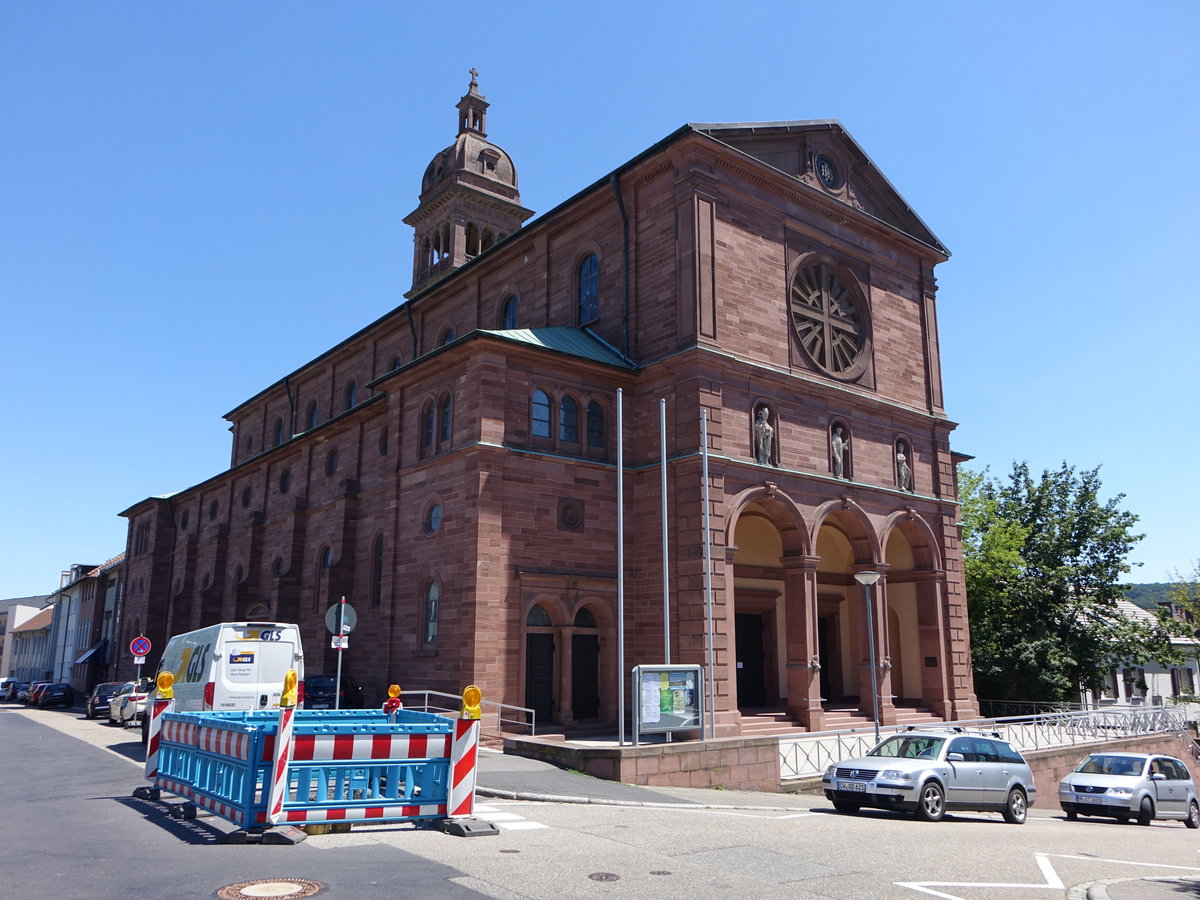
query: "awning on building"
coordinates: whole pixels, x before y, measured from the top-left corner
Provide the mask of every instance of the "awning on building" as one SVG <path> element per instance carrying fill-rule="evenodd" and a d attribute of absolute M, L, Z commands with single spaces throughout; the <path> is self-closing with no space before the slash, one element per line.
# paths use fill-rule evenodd
<path fill-rule="evenodd" d="M 90 662 L 100 663 L 104 661 L 104 656 L 103 651 L 107 643 L 106 639 L 101 639 L 83 654 L 75 660 L 75 664 L 80 664 Z"/>

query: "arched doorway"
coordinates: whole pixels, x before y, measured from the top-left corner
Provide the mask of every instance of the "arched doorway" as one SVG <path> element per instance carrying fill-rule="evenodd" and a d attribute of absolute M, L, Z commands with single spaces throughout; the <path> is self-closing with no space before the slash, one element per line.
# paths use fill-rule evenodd
<path fill-rule="evenodd" d="M 585 607 L 578 610 L 573 622 L 571 665 L 571 706 L 573 720 L 578 721 L 598 718 L 600 705 L 599 680 L 599 638 L 596 619 L 590 609 Z"/>
<path fill-rule="evenodd" d="M 525 705 L 534 710 L 539 723 L 550 722 L 554 715 L 555 648 L 551 617 L 545 608 L 536 603 L 530 610 L 526 618 L 525 681 Z"/>
<path fill-rule="evenodd" d="M 735 591 L 734 628 L 735 670 L 737 705 L 741 711 L 783 706 L 786 688 L 780 679 L 780 673 L 785 667 L 780 664 L 783 648 L 780 638 L 784 625 L 783 598 L 785 587 L 785 576 L 782 562 L 783 538 L 766 504 L 757 501 L 746 508 L 737 521 L 734 541 L 737 549 L 734 559 Z"/>

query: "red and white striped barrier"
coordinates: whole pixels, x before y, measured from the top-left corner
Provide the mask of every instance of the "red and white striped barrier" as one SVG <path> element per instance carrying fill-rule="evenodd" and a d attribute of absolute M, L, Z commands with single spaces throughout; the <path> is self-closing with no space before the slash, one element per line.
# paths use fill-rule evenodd
<path fill-rule="evenodd" d="M 450 758 L 451 782 L 448 804 L 448 816 L 472 816 L 475 794 L 477 770 L 477 752 L 480 724 L 479 719 L 456 719 L 453 746 Z"/>
<path fill-rule="evenodd" d="M 268 804 L 268 821 L 272 824 L 276 824 L 283 813 L 283 806 L 287 790 L 287 768 L 292 748 L 292 734 L 295 710 L 295 706 L 281 706 L 278 733 L 276 737 L 271 783 Z"/>
<path fill-rule="evenodd" d="M 448 758 L 451 754 L 451 736 L 447 734 L 362 734 L 318 735 L 306 734 L 293 737 L 291 758 L 298 761 L 317 761 L 413 759 Z"/>
<path fill-rule="evenodd" d="M 429 805 L 401 805 L 355 808 L 309 809 L 290 809 L 283 812 L 280 821 L 287 824 L 321 823 L 326 822 L 347 822 L 436 817 L 445 816 L 447 807 L 440 804 Z"/>
<path fill-rule="evenodd" d="M 157 699 L 153 700 L 148 732 L 147 752 L 145 764 L 145 777 L 150 780 L 157 775 L 162 721 L 161 716 L 173 708 L 173 699 Z"/>

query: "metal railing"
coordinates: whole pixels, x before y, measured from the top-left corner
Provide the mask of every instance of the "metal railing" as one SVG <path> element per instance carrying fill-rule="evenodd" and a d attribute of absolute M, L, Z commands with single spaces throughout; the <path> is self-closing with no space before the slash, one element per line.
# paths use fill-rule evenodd
<path fill-rule="evenodd" d="M 1129 706 L 1057 711 L 1051 710 L 1030 715 L 948 722 L 930 727 L 955 727 L 996 732 L 1023 752 L 1152 734 L 1185 733 L 1186 719 L 1180 710 L 1157 706 Z M 812 777 L 821 774 L 830 765 L 844 759 L 862 756 L 874 745 L 873 728 L 846 732 L 825 732 L 780 740 L 780 769 L 782 781 Z M 906 727 L 888 727 L 887 734 L 906 730 Z"/>
<path fill-rule="evenodd" d="M 536 711 L 532 709 L 486 700 L 481 700 L 481 731 L 499 736 L 508 731 L 531 735 L 536 735 Z M 436 690 L 416 689 L 405 689 L 401 696 L 405 708 L 457 717 L 462 707 L 462 696 Z M 417 696 L 424 698 L 420 702 L 413 700 Z M 441 702 L 443 697 L 450 705 Z"/>

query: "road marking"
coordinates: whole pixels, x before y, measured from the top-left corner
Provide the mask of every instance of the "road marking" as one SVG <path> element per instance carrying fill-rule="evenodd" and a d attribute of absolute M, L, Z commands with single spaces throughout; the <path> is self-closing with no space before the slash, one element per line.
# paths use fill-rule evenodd
<path fill-rule="evenodd" d="M 544 824 L 528 820 L 518 814 L 510 812 L 503 812 L 493 806 L 485 804 L 476 804 L 472 813 L 474 817 L 491 822 L 504 830 L 529 830 L 547 828 Z"/>
<path fill-rule="evenodd" d="M 1184 866 L 1102 858 L 1078 855 L 1037 853 L 1033 856 L 1045 880 L 1043 884 L 1027 883 L 996 883 L 931 881 L 927 882 L 895 882 L 897 886 L 907 888 L 946 900 L 968 900 L 958 895 L 937 890 L 934 888 L 979 888 L 1064 890 L 1065 886 L 1055 869 L 1051 858 L 1129 865 L 1149 868 L 1200 872 L 1200 867 Z"/>

